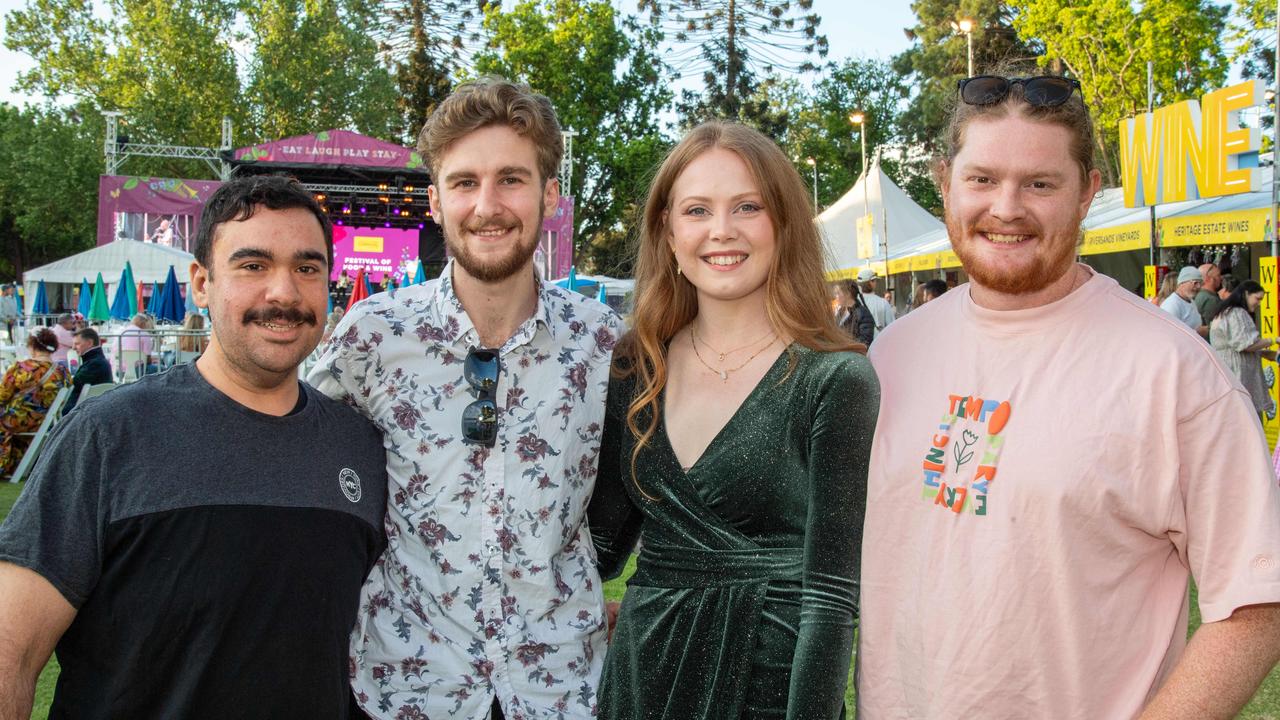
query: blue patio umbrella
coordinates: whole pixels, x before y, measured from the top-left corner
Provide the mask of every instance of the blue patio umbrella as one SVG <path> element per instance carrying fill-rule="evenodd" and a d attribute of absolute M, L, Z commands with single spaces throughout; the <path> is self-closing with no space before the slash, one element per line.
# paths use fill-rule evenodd
<path fill-rule="evenodd" d="M 146 305 L 146 313 L 153 317 L 157 317 L 157 311 L 160 298 L 160 289 L 157 283 L 152 283 L 150 297 Z"/>
<path fill-rule="evenodd" d="M 374 289 L 370 281 L 369 274 L 364 274 L 363 279 L 366 291 L 366 296 L 374 294 Z"/>
<path fill-rule="evenodd" d="M 80 289 L 77 310 L 79 314 L 87 318 L 91 311 L 93 290 L 86 277 L 82 282 Z"/>
<path fill-rule="evenodd" d="M 130 286 L 128 274 L 123 271 L 110 307 L 109 314 L 112 319 L 121 320 L 128 320 L 132 317 L 134 313 L 131 307 L 129 289 Z"/>
<path fill-rule="evenodd" d="M 607 295 L 606 286 L 602 283 L 598 283 L 598 291 L 596 299 L 601 303 L 607 305 Z"/>
<path fill-rule="evenodd" d="M 567 288 L 571 291 L 576 290 L 577 283 L 576 280 L 576 266 L 570 266 L 567 281 Z"/>
<path fill-rule="evenodd" d="M 31 313 L 34 315 L 46 315 L 50 313 L 48 302 L 46 285 L 44 280 L 40 280 L 38 284 L 34 300 L 31 307 Z"/>
<path fill-rule="evenodd" d="M 174 267 L 171 265 L 162 289 L 160 293 L 160 299 L 157 304 L 156 317 L 175 323 L 181 323 L 185 315 L 185 307 L 179 291 Z"/>
<path fill-rule="evenodd" d="M 104 322 L 108 320 L 110 316 L 106 298 L 106 294 L 105 284 L 101 273 L 99 271 L 94 285 L 93 294 L 89 312 L 85 315 L 90 322 Z"/>
<path fill-rule="evenodd" d="M 413 277 L 412 284 L 422 284 L 426 282 L 424 264 L 419 259 L 415 273 Z"/>

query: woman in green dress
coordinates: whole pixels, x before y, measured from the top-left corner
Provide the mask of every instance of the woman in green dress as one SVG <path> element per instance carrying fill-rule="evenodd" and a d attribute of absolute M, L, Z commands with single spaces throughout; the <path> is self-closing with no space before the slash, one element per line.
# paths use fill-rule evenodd
<path fill-rule="evenodd" d="M 599 691 L 599 717 L 609 720 L 783 718 L 841 718 L 857 611 L 857 581 L 868 460 L 879 400 L 878 383 L 861 347 L 839 330 L 829 310 L 822 249 L 803 181 L 774 142 L 745 126 L 716 122 L 694 128 L 665 160 L 649 190 L 638 251 L 633 329 L 616 348 L 599 472 L 588 516 L 603 577 L 616 577 L 640 539 L 637 567 L 619 611 Z"/>

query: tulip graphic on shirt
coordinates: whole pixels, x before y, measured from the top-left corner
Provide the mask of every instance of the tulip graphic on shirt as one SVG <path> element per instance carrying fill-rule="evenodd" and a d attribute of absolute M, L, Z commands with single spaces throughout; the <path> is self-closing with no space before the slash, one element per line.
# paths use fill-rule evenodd
<path fill-rule="evenodd" d="M 1003 432 L 1012 413 L 1011 404 L 1007 401 L 986 399 L 976 395 L 949 395 L 947 410 L 941 418 L 922 462 L 923 480 L 922 497 L 933 506 L 939 506 L 958 514 L 966 510 L 977 516 L 986 516 L 988 509 L 988 496 L 996 475 L 997 466 L 1004 443 Z M 963 469 L 976 458 L 978 463 L 970 470 Z"/>

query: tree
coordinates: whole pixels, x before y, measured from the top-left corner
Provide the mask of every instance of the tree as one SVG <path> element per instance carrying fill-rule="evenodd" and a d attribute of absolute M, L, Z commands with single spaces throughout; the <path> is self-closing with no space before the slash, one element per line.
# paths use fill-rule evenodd
<path fill-rule="evenodd" d="M 1242 77 L 1260 79 L 1266 87 L 1275 88 L 1275 65 L 1276 3 L 1262 0 L 1240 0 L 1234 4 L 1233 15 L 1228 34 L 1229 41 L 1236 47 L 1230 57 L 1233 62 L 1238 61 Z M 1274 121 L 1274 105 L 1261 117 L 1261 126 L 1265 129 L 1271 128 Z M 1268 149 L 1271 138 L 1264 136 L 1264 152 Z"/>
<path fill-rule="evenodd" d="M 5 250 L 0 256 L 0 276 L 11 280 L 26 270 L 93 246 L 96 232 L 96 198 L 98 177 L 102 167 L 102 117 L 89 107 L 66 109 L 57 108 L 21 109 L 0 103 L 0 232 Z"/>
<path fill-rule="evenodd" d="M 596 271 L 628 274 L 630 268 L 622 240 L 625 235 L 621 223 L 629 204 L 643 195 L 648 174 L 667 148 L 656 127 L 657 113 L 670 102 L 662 62 L 655 56 L 656 40 L 651 31 L 619 17 L 608 0 L 525 0 L 506 13 L 496 6 L 487 11 L 484 26 L 491 34 L 489 48 L 474 58 L 477 74 L 496 74 L 523 82 L 552 99 L 562 127 L 579 132 L 573 143 L 574 164 L 570 184 L 576 205 L 575 216 L 577 247 L 583 248 Z"/>
<path fill-rule="evenodd" d="M 91 0 L 30 0 L 26 7 L 7 14 L 6 47 L 30 55 L 36 67 L 20 76 L 17 87 L 53 100 L 64 97 L 90 104 L 81 106 L 81 113 L 109 110 L 123 111 L 128 123 L 121 129 L 132 141 L 216 147 L 221 139 L 221 118 L 228 115 L 240 126 L 247 117 L 231 42 L 237 4 L 231 0 L 109 0 L 110 21 L 95 16 Z M 130 172 L 186 177 L 207 176 L 211 170 L 200 162 L 148 158 L 131 161 Z"/>
<path fill-rule="evenodd" d="M 252 134 L 262 141 L 333 128 L 346 128 L 377 137 L 391 138 L 399 135 L 396 88 L 390 73 L 381 65 L 377 45 L 368 35 L 376 16 L 366 0 L 261 0 L 246 6 L 246 15 L 256 50 L 250 66 L 247 96 L 252 100 Z"/>
<path fill-rule="evenodd" d="M 1012 12 L 1004 0 L 966 0 L 958 5 L 954 0 L 916 0 L 912 5 L 919 22 L 905 32 L 916 44 L 893 59 L 893 70 L 909 78 L 916 89 L 907 112 L 901 117 L 903 140 L 920 146 L 926 154 L 940 151 L 948 104 L 955 98 L 957 80 L 967 76 L 967 39 L 958 29 L 959 20 L 966 19 L 973 21 L 972 37 L 975 72 L 979 74 L 1002 61 L 1034 59 L 1040 55 L 1036 43 L 1022 40 L 1012 27 Z"/>
<path fill-rule="evenodd" d="M 1043 43 L 1046 59 L 1059 59 L 1072 76 L 1080 80 L 1097 130 L 1099 163 L 1106 186 L 1116 186 L 1118 176 L 1118 125 L 1121 120 L 1147 111 L 1146 61 L 1152 62 L 1157 106 L 1199 96 L 1224 82 L 1228 65 L 1221 41 L 1225 30 L 1228 8 L 1203 0 L 1147 0 L 1138 9 L 1128 0 L 1011 0 L 1016 12 L 1014 23 L 1020 37 Z"/>
<path fill-rule="evenodd" d="M 452 87 L 451 77 L 461 69 L 471 47 L 479 42 L 479 27 L 487 7 L 501 4 L 488 0 L 390 0 L 380 3 L 382 19 L 377 35 L 382 52 L 393 61 L 399 93 L 400 134 L 409 141 L 415 138 L 437 104 L 448 95 Z"/>
<path fill-rule="evenodd" d="M 1262 79 L 1268 87 L 1274 84 L 1275 66 L 1276 3 L 1263 0 L 1238 0 L 1235 4 L 1228 37 L 1235 47 L 1230 59 L 1239 61 L 1242 77 Z"/>
<path fill-rule="evenodd" d="M 679 75 L 701 71 L 704 88 L 701 94 L 685 91 L 679 109 L 688 126 L 713 117 L 743 120 L 771 133 L 780 132 L 779 117 L 766 114 L 767 108 L 752 99 L 760 78 L 779 73 L 814 71 L 812 56 L 825 57 L 829 48 L 826 37 L 817 33 L 822 18 L 811 11 L 812 0 L 638 0 L 639 9 L 649 12 L 651 27 L 660 30 L 663 38 L 674 45 L 668 59 Z"/>

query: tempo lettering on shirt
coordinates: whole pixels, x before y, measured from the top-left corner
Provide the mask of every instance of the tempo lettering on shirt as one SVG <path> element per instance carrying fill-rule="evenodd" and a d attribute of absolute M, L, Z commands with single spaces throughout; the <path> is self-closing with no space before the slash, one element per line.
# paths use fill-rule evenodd
<path fill-rule="evenodd" d="M 922 462 L 923 480 L 922 498 L 957 514 L 967 510 L 977 516 L 986 516 L 988 492 L 996 477 L 998 461 L 1004 444 L 1003 432 L 1011 415 L 1010 402 L 963 395 L 949 395 L 948 409 L 941 418 Z M 976 459 L 976 463 L 970 471 L 963 469 Z M 979 453 L 979 440 L 984 442 Z M 966 424 L 974 427 L 960 427 Z"/>
<path fill-rule="evenodd" d="M 1263 104 L 1264 86 L 1255 79 L 1205 94 L 1201 101 L 1185 100 L 1119 122 L 1122 179 L 1126 208 L 1257 191 L 1261 186 L 1261 172 L 1257 165 L 1261 134 L 1257 128 L 1240 127 L 1238 111 Z"/>

